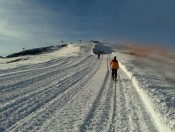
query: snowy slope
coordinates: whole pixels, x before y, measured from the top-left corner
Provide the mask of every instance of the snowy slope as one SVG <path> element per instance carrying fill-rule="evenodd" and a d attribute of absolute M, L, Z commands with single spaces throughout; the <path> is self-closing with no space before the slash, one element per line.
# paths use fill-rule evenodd
<path fill-rule="evenodd" d="M 172 97 L 168 95 L 162 95 L 156 88 L 150 89 L 146 87 L 148 82 L 144 80 L 144 84 L 140 85 L 140 79 L 144 79 L 146 79 L 140 76 L 145 74 L 144 73 L 134 77 L 135 72 L 129 64 L 133 59 L 123 52 L 123 49 L 114 48 L 112 49 L 117 51 L 112 54 L 103 54 L 99 60 L 92 52 L 95 46 L 94 44 L 85 44 L 77 45 L 73 44 L 54 52 L 43 55 L 33 56 L 29 56 L 29 60 L 5 64 L 9 60 L 1 60 L 0 81 L 0 131 L 47 131 L 105 131 L 159 131 L 175 131 L 174 113 L 175 109 L 174 101 Z M 120 69 L 118 73 L 118 79 L 116 83 L 111 80 L 111 72 L 109 63 L 113 56 L 113 54 L 116 54 L 120 62 Z M 161 99 L 160 103 L 155 102 L 155 99 Z M 171 107 L 166 107 L 166 103 L 169 103 Z M 154 84 L 157 82 L 149 82 L 149 84 Z M 135 70 L 139 72 L 139 67 Z M 164 99 L 169 96 L 168 100 Z M 104 49 L 104 47 L 100 47 L 100 49 Z"/>
<path fill-rule="evenodd" d="M 132 81 L 135 86 L 135 87 L 141 98 L 145 104 L 148 111 L 149 111 L 159 127 L 160 130 L 165 131 L 171 131 L 175 130 L 175 78 L 174 73 L 175 71 L 174 64 L 175 66 L 174 55 L 170 53 L 166 53 L 161 51 L 160 52 L 158 48 L 152 52 L 151 49 L 148 53 L 150 54 L 145 54 L 144 49 L 140 49 L 142 50 L 138 52 L 141 56 L 130 55 L 131 50 L 126 49 L 119 47 L 121 48 L 117 48 L 117 52 L 113 53 L 115 54 L 119 57 L 121 69 L 125 72 Z"/>
<path fill-rule="evenodd" d="M 46 54 L 45 52 L 45 54 L 37 55 L 29 55 L 18 57 L 9 58 L 3 59 L 0 58 L 0 69 L 4 69 L 18 67 L 22 65 L 23 67 L 23 65 L 39 63 L 46 62 L 57 58 L 62 56 L 65 57 L 69 56 L 73 56 L 77 55 L 80 51 L 80 47 L 76 45 L 70 45 L 70 44 L 66 46 L 55 51 L 50 53 L 50 52 Z M 18 59 L 22 60 L 20 61 L 13 62 L 14 60 L 18 60 Z M 9 62 L 13 61 L 12 62 L 14 63 L 9 63 Z"/>

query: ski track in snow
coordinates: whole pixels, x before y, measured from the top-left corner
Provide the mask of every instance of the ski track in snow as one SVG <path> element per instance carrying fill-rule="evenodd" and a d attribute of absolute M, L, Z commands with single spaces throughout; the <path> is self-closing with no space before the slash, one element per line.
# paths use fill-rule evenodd
<path fill-rule="evenodd" d="M 157 131 L 157 129 L 149 114 L 146 110 L 144 105 L 140 99 L 132 83 L 121 69 L 119 71 L 117 83 L 111 80 L 111 72 L 109 66 L 109 59 L 108 55 L 103 55 L 99 61 L 95 55 L 89 54 L 93 47 L 93 45 L 87 48 L 84 54 L 77 56 L 57 59 L 43 63 L 4 70 L 0 71 L 0 80 L 1 84 L 0 91 L 0 131 L 38 131 L 42 132 L 55 131 L 98 131 L 110 132 L 131 131 L 145 132 L 152 131 Z"/>

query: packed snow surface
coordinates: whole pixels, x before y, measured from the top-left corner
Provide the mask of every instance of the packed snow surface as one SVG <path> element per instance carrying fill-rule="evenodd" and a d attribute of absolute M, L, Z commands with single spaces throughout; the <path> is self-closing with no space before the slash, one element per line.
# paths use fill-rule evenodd
<path fill-rule="evenodd" d="M 97 59 L 97 55 L 93 54 L 93 50 L 96 44 L 83 44 L 79 45 L 73 44 L 51 53 L 35 56 L 28 56 L 29 60 L 22 60 L 18 62 L 6 63 L 10 61 L 7 59 L 0 60 L 0 131 L 38 131 L 42 132 L 83 131 L 102 131 L 106 132 L 133 131 L 143 132 L 162 131 L 175 131 L 175 109 L 174 96 L 168 93 L 167 90 L 159 90 L 160 82 L 173 89 L 171 83 L 162 82 L 160 78 L 157 81 L 153 80 L 159 77 L 149 74 L 153 79 L 144 77 L 145 73 L 140 69 L 139 64 L 136 72 L 133 67 L 135 63 L 131 63 L 134 59 L 129 56 L 123 49 L 117 47 L 113 48 L 114 52 L 111 54 L 104 54 L 100 56 L 100 59 Z M 113 57 L 115 54 L 120 63 L 120 68 L 118 71 L 118 78 L 116 82 L 111 80 L 111 70 L 109 65 L 110 61 Z M 154 88 L 146 86 L 154 85 Z"/>

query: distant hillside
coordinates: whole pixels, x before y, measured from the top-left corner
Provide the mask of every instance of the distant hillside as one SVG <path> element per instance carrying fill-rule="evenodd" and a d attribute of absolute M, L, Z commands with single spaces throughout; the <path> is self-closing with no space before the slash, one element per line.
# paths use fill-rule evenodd
<path fill-rule="evenodd" d="M 89 42 L 99 44 L 101 42 L 97 40 L 92 40 Z"/>
<path fill-rule="evenodd" d="M 11 54 L 5 57 L 8 58 L 17 57 L 21 56 L 32 55 L 36 55 L 46 53 L 51 52 L 55 50 L 59 50 L 58 49 L 63 47 L 67 45 L 68 44 L 64 44 L 64 45 L 51 46 L 38 48 L 30 49 L 21 51 L 21 52 Z"/>
<path fill-rule="evenodd" d="M 0 58 L 5 58 L 2 56 L 0 56 Z"/>
<path fill-rule="evenodd" d="M 109 46 L 107 46 L 102 43 L 97 43 L 99 44 L 96 44 L 93 50 L 94 53 L 99 54 L 97 53 L 105 54 L 109 54 L 113 52 L 112 48 Z"/>

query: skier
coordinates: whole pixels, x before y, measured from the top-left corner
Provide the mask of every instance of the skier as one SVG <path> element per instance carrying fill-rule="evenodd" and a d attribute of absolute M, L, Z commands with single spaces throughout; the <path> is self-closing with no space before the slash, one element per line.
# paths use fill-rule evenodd
<path fill-rule="evenodd" d="M 115 82 L 117 79 L 117 69 L 119 69 L 119 65 L 117 60 L 115 55 L 113 59 L 110 63 L 112 71 L 112 78 Z"/>
<path fill-rule="evenodd" d="M 100 59 L 100 52 L 98 52 L 98 59 Z"/>

